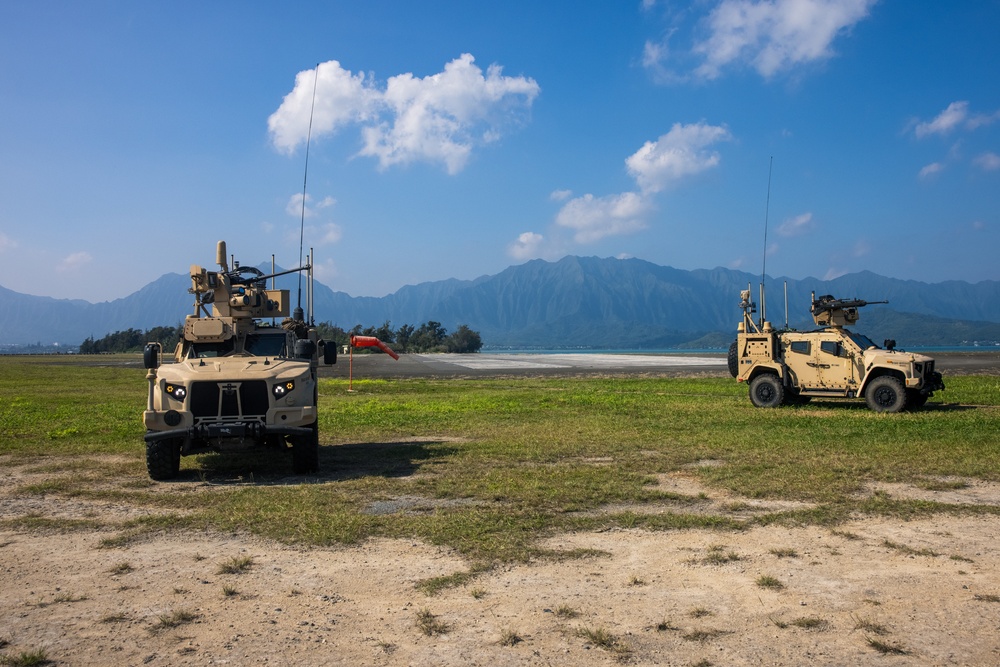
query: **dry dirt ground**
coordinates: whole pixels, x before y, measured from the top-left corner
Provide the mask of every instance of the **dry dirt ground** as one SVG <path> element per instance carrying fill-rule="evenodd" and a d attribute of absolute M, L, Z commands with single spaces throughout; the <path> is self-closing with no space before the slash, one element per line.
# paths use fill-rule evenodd
<path fill-rule="evenodd" d="M 453 552 L 411 540 L 376 539 L 354 547 L 296 548 L 244 535 L 209 533 L 165 534 L 120 548 L 101 547 L 116 531 L 0 531 L 0 653 L 9 658 L 39 649 L 56 665 L 210 665 L 215 664 L 414 665 L 997 665 L 1000 659 L 1000 517 L 943 515 L 920 521 L 860 519 L 837 529 L 764 527 L 740 533 L 699 530 L 651 533 L 639 529 L 567 534 L 547 540 L 546 547 L 595 549 L 595 555 L 573 560 L 512 565 L 483 574 L 466 585 L 428 596 L 415 586 L 420 580 L 465 571 L 469 565 Z M 38 468 L 1 458 L 0 519 L 32 514 L 56 518 L 127 520 L 149 509 L 55 497 L 16 495 L 16 487 L 46 478 Z M 1000 485 L 969 480 L 966 487 L 933 492 L 902 485 L 871 487 L 866 492 L 968 505 L 1000 505 Z M 748 501 L 702 487 L 685 471 L 659 477 L 664 490 L 707 495 L 706 510 L 739 516 L 791 506 Z M 219 569 L 242 559 L 250 566 L 240 574 L 225 574 Z M 202 484 L 206 502 L 224 489 Z"/>

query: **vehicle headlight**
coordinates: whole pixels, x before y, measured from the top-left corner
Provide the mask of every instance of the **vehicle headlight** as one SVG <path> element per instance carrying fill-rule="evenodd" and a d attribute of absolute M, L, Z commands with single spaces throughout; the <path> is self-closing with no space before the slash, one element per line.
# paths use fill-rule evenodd
<path fill-rule="evenodd" d="M 277 384 L 272 387 L 272 391 L 275 398 L 278 399 L 282 398 L 295 389 L 295 385 L 294 381 L 286 381 Z"/>
<path fill-rule="evenodd" d="M 166 383 L 164 390 L 169 396 L 178 401 L 183 402 L 186 396 L 187 392 L 185 387 L 181 385 L 170 383 Z"/>

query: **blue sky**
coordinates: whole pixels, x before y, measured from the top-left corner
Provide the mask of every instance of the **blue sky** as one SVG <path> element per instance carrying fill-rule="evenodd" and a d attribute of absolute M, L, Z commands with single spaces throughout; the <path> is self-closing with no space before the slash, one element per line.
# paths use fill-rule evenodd
<path fill-rule="evenodd" d="M 766 217 L 768 275 L 832 277 L 859 269 L 922 282 L 1000 280 L 1000 1 L 920 3 L 897 0 L 739 0 L 599 2 L 140 2 L 0 2 L 0 286 L 30 294 L 101 301 L 125 296 L 167 272 L 185 273 L 191 263 L 212 266 L 219 238 L 245 264 L 297 265 L 306 143 L 314 84 L 316 97 L 309 154 L 305 239 L 315 249 L 318 279 L 353 296 L 381 296 L 408 284 L 451 278 L 470 279 L 536 258 L 554 260 L 566 255 L 635 257 L 684 269 L 727 267 L 760 273 Z"/>

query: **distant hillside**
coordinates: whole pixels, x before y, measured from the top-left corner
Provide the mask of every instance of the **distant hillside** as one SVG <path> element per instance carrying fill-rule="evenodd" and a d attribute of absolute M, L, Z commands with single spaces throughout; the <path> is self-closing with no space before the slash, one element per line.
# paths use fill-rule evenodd
<path fill-rule="evenodd" d="M 410 324 L 438 321 L 451 331 L 462 323 L 481 333 L 486 346 L 649 348 L 720 345 L 731 337 L 740 318 L 739 292 L 751 284 L 756 301 L 759 276 L 723 268 L 684 271 L 636 259 L 621 260 L 570 256 L 556 262 L 536 260 L 473 280 L 452 279 L 404 287 L 385 297 L 355 297 L 315 284 L 316 319 L 350 329 L 353 325 Z M 832 280 L 768 278 L 768 316 L 774 323 L 784 323 L 783 288 L 787 282 L 791 326 L 813 328 L 808 313 L 811 292 L 891 302 L 864 308 L 858 328 L 877 340 L 894 337 L 901 346 L 961 344 L 968 341 L 1000 341 L 1000 281 L 927 283 L 899 280 L 861 271 Z M 23 295 L 0 287 L 0 344 L 46 342 L 74 345 L 89 337 L 132 328 L 141 329 L 180 323 L 192 310 L 188 276 L 168 273 L 128 297 L 98 304 Z M 296 276 L 279 277 L 279 286 L 296 291 Z"/>

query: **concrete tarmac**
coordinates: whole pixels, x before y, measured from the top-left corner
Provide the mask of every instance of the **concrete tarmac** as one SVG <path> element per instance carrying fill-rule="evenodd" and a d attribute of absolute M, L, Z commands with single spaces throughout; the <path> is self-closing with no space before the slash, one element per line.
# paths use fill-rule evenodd
<path fill-rule="evenodd" d="M 468 378 L 517 376 L 590 377 L 630 375 L 677 377 L 693 376 L 729 377 L 725 354 L 647 353 L 633 352 L 617 354 L 568 353 L 564 354 L 516 354 L 494 353 L 459 354 L 402 354 L 397 362 L 383 353 L 356 353 L 353 357 L 353 378 L 358 379 L 387 378 Z M 934 352 L 938 370 L 944 374 L 946 385 L 948 375 L 988 374 L 1000 376 L 1000 349 L 984 349 L 967 352 Z M 322 367 L 321 376 L 347 378 L 351 372 L 350 355 L 340 355 L 336 366 Z"/>

